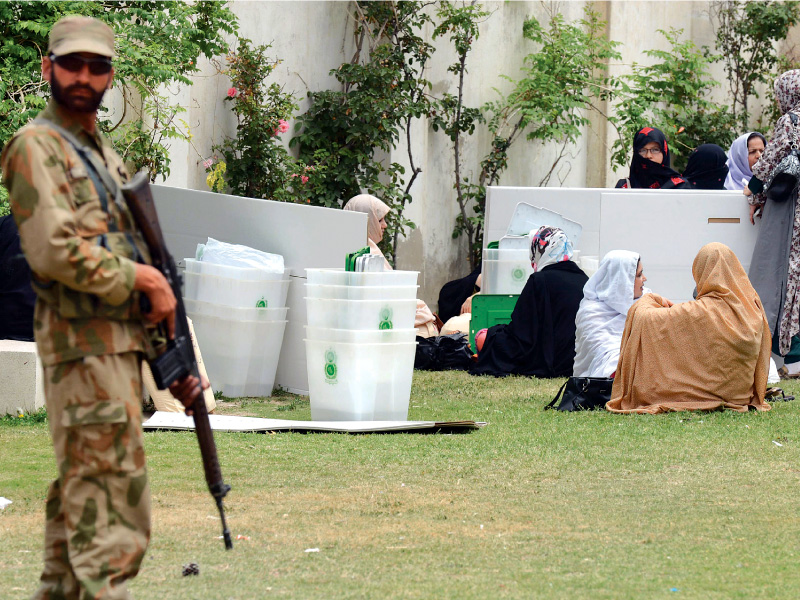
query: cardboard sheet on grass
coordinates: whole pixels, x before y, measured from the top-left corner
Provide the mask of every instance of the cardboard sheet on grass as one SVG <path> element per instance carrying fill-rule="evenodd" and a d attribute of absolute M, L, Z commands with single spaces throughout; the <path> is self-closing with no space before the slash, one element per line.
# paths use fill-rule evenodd
<path fill-rule="evenodd" d="M 287 300 L 287 324 L 274 384 L 294 393 L 308 394 L 308 386 L 304 338 L 306 321 L 305 288 L 306 268 L 344 267 L 345 254 L 361 249 L 365 244 L 367 236 L 367 214 L 265 200 L 155 185 L 152 190 L 166 242 L 179 267 L 183 268 L 183 258 L 195 256 L 196 246 L 211 237 L 224 242 L 240 244 L 268 252 L 282 254 L 291 279 Z"/>
<path fill-rule="evenodd" d="M 543 188 L 489 187 L 487 191 L 485 244 L 489 240 L 502 238 L 519 201 L 552 210 L 583 225 L 583 233 L 575 248 L 581 251 L 581 257 L 596 256 L 600 258 L 611 249 L 624 249 L 638 252 L 642 258 L 648 287 L 675 302 L 691 301 L 694 284 L 691 272 L 692 263 L 701 246 L 711 242 L 721 242 L 730 247 L 747 271 L 760 225 L 758 218 L 754 227 L 749 221 L 749 207 L 741 192 L 688 190 L 613 190 L 598 188 Z"/>
<path fill-rule="evenodd" d="M 303 432 L 377 433 L 404 432 L 427 433 L 446 433 L 466 432 L 484 427 L 486 422 L 466 421 L 436 422 L 432 421 L 301 421 L 246 417 L 226 415 L 208 415 L 212 430 L 232 432 L 280 432 L 284 431 Z M 157 411 L 143 425 L 143 429 L 158 430 L 194 430 L 194 419 L 181 413 L 170 413 Z"/>

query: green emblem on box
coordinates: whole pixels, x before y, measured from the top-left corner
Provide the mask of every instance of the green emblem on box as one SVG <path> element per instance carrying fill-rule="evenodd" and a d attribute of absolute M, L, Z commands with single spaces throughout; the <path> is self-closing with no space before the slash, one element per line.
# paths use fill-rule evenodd
<path fill-rule="evenodd" d="M 380 330 L 389 330 L 393 328 L 392 317 L 393 313 L 391 307 L 385 307 L 380 311 L 379 318 L 380 318 L 379 327 Z"/>
<path fill-rule="evenodd" d="M 325 352 L 325 371 L 326 383 L 337 383 L 337 375 L 336 354 L 334 350 L 330 349 Z"/>

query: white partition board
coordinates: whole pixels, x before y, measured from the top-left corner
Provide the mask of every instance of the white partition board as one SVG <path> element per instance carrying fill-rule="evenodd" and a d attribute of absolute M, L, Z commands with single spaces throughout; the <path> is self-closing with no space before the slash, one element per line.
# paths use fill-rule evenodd
<path fill-rule="evenodd" d="M 701 191 L 650 191 L 642 193 L 632 190 L 614 192 L 604 191 L 601 196 L 599 257 L 614 249 L 625 249 L 637 252 L 641 255 L 648 287 L 675 302 L 691 300 L 694 283 L 691 270 L 693 261 L 701 247 L 710 242 L 720 242 L 730 247 L 738 257 L 747 272 L 760 225 L 758 218 L 754 227 L 749 220 L 749 206 L 740 192 L 712 193 Z"/>
<path fill-rule="evenodd" d="M 507 187 L 497 186 L 487 188 L 486 212 L 483 247 L 485 248 L 490 241 L 499 240 L 504 234 L 518 203 L 523 202 L 560 213 L 564 217 L 580 223 L 583 227 L 582 238 L 575 248 L 580 251 L 582 256 L 602 255 L 600 247 L 601 205 L 601 194 L 613 192 L 613 190 L 601 188 Z M 663 194 L 680 197 L 687 194 L 698 194 L 693 190 L 625 190 L 616 193 L 664 196 Z M 741 200 L 743 195 L 739 192 L 721 191 L 703 191 L 702 195 L 732 198 L 736 196 Z"/>
<path fill-rule="evenodd" d="M 366 246 L 367 214 L 248 198 L 156 185 L 151 188 L 169 250 L 181 266 L 183 257 L 194 257 L 197 245 L 212 237 L 221 241 L 246 245 L 264 251 L 283 255 L 286 267 L 291 268 L 292 278 L 287 299 L 288 319 L 275 384 L 296 393 L 308 394 L 304 337 L 306 323 L 305 288 L 305 268 L 343 267 L 345 254 Z"/>
<path fill-rule="evenodd" d="M 600 188 L 534 188 L 493 186 L 487 189 L 486 213 L 483 245 L 484 249 L 490 241 L 498 240 L 504 235 L 518 203 L 522 202 L 557 212 L 566 218 L 580 223 L 583 228 L 580 243 L 574 247 L 584 255 L 597 255 L 599 251 L 600 194 L 607 190 Z"/>

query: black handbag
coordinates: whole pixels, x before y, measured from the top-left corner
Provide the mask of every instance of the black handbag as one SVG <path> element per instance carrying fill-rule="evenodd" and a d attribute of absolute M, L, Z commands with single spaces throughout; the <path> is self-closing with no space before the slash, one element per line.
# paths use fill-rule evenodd
<path fill-rule="evenodd" d="M 781 203 L 789 199 L 793 194 L 797 188 L 800 180 L 800 150 L 798 150 L 797 133 L 798 117 L 790 111 L 789 115 L 793 128 L 793 138 L 790 152 L 787 156 L 783 158 L 775 169 L 773 176 L 766 189 L 766 197 L 773 202 Z"/>
<path fill-rule="evenodd" d="M 552 409 L 563 411 L 573 411 L 603 409 L 606 403 L 610 400 L 613 382 L 613 378 L 577 377 L 569 377 L 549 404 L 544 407 L 545 410 Z M 555 405 L 561 399 L 559 405 Z"/>

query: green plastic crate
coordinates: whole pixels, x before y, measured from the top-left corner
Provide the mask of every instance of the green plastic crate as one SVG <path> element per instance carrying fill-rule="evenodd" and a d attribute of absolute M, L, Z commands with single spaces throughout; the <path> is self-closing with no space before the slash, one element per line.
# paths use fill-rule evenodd
<path fill-rule="evenodd" d="M 519 295 L 505 294 L 477 294 L 472 299 L 469 343 L 475 353 L 475 335 L 479 330 L 499 324 L 506 324 L 510 322 L 512 313 L 516 305 Z"/>

